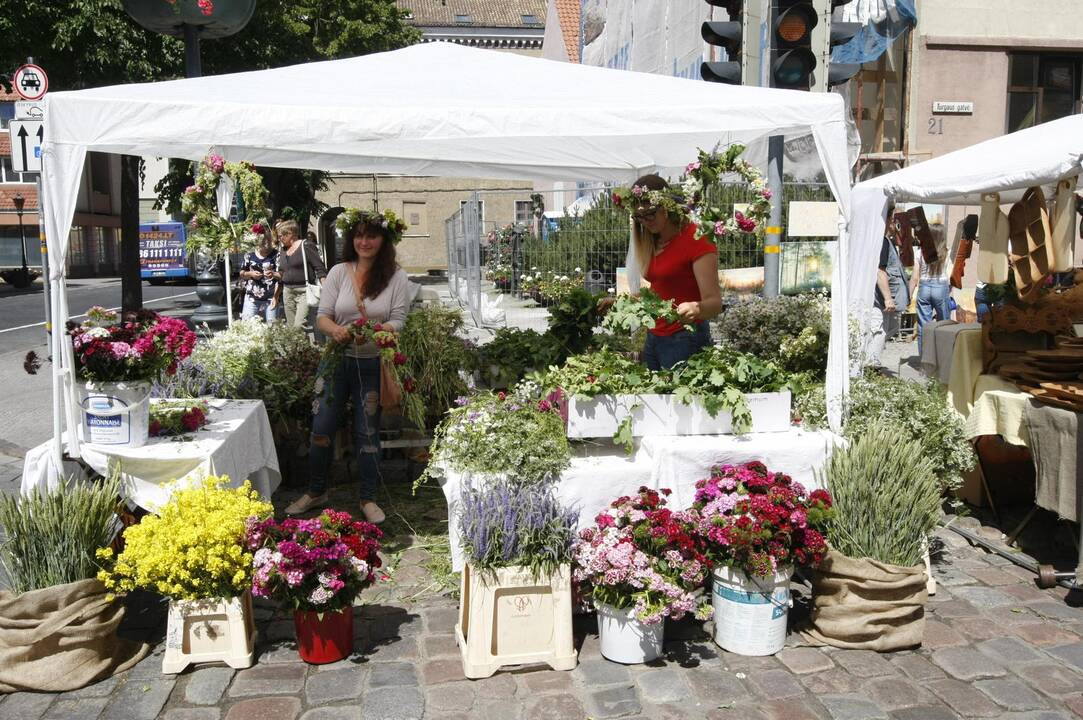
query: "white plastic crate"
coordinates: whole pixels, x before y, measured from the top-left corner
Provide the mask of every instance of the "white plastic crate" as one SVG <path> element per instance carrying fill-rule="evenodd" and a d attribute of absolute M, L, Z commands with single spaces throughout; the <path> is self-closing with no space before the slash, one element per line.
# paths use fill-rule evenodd
<path fill-rule="evenodd" d="M 688 405 L 681 403 L 672 395 L 600 395 L 588 400 L 569 398 L 567 434 L 568 438 L 585 438 L 610 437 L 616 433 L 622 421 L 632 415 L 632 435 L 636 437 L 654 435 L 708 435 L 733 433 L 730 412 L 720 412 L 713 418 L 696 398 Z M 783 432 L 790 428 L 791 393 L 787 390 L 782 392 L 746 394 L 745 398 L 752 416 L 752 426 L 748 432 Z"/>

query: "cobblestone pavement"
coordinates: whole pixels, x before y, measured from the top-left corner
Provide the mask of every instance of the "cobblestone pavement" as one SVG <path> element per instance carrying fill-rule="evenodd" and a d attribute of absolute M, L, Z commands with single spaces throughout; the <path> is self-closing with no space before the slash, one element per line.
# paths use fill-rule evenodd
<path fill-rule="evenodd" d="M 719 651 L 701 625 L 683 622 L 669 626 L 665 658 L 649 665 L 626 667 L 601 659 L 592 617 L 575 618 L 581 664 L 572 672 L 555 672 L 542 668 L 516 668 L 480 681 L 464 680 L 453 634 L 457 603 L 451 596 L 428 594 L 430 551 L 416 547 L 398 553 L 390 581 L 366 592 L 364 605 L 356 609 L 356 653 L 333 666 L 309 666 L 298 660 L 291 621 L 267 605 L 258 605 L 258 664 L 241 672 L 222 666 L 203 666 L 171 677 L 161 673 L 163 604 L 133 602 L 127 633 L 143 633 L 158 643 L 154 652 L 132 670 L 79 691 L 55 695 L 18 693 L 0 701 L 0 717 L 21 720 L 68 718 L 122 720 L 160 717 L 169 720 L 288 720 L 505 719 L 558 720 L 573 718 L 741 719 L 930 720 L 965 717 L 1049 720 L 1083 715 L 1083 610 L 1072 606 L 1064 589 L 1038 590 L 1031 575 L 1002 558 L 972 547 L 957 534 L 942 529 L 937 533 L 942 549 L 935 562 L 940 591 L 929 602 L 923 648 L 890 654 L 791 646 L 774 657 L 750 658 Z M 973 519 L 963 520 L 983 534 L 998 535 Z"/>

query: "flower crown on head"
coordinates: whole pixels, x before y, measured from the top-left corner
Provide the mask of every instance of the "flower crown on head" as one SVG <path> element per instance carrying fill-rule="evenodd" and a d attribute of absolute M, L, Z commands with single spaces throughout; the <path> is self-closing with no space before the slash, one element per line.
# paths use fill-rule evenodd
<path fill-rule="evenodd" d="M 381 213 L 366 211 L 354 208 L 347 208 L 337 217 L 336 226 L 344 234 L 349 232 L 360 223 L 371 225 L 386 230 L 392 243 L 397 244 L 401 241 L 405 232 L 409 228 L 408 224 L 391 210 L 385 210 Z"/>
<path fill-rule="evenodd" d="M 634 215 L 638 208 L 648 207 L 653 209 L 657 208 L 664 209 L 673 220 L 683 222 L 688 216 L 691 209 L 682 190 L 678 187 L 669 187 L 659 190 L 652 190 L 642 185 L 634 185 L 629 188 L 623 187 L 616 188 L 612 191 L 611 196 L 614 206 L 625 210 Z"/>

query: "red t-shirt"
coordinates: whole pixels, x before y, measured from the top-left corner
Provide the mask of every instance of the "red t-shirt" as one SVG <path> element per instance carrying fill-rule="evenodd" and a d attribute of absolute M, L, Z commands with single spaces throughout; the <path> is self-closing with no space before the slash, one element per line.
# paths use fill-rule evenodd
<path fill-rule="evenodd" d="M 645 277 L 651 284 L 651 289 L 662 298 L 673 300 L 675 305 L 685 302 L 700 301 L 701 297 L 693 269 L 693 262 L 704 255 L 717 252 L 717 248 L 711 243 L 705 240 L 695 238 L 696 224 L 689 223 L 670 241 L 663 251 L 651 259 Z M 659 318 L 656 327 L 650 331 L 657 336 L 670 336 L 681 330 L 683 326 L 680 322 L 667 323 Z"/>

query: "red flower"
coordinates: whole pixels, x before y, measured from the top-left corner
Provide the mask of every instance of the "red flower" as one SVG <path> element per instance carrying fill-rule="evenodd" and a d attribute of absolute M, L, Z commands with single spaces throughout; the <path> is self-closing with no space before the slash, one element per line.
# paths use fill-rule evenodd
<path fill-rule="evenodd" d="M 506 398 L 506 393 L 503 391 L 497 392 L 497 396 L 500 401 L 504 401 Z"/>
<path fill-rule="evenodd" d="M 148 430 L 150 436 L 158 436 L 161 432 L 161 423 L 157 420 L 151 420 Z"/>
<path fill-rule="evenodd" d="M 396 352 L 393 357 L 393 361 L 395 365 L 405 365 L 407 361 L 407 357 L 400 352 Z"/>

